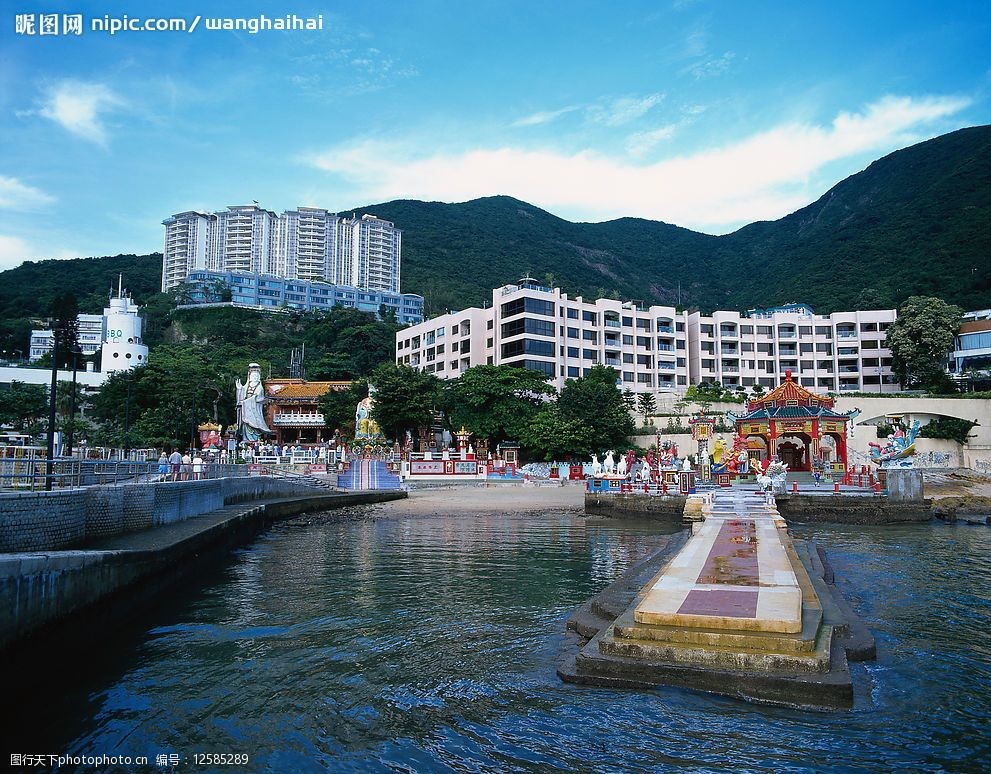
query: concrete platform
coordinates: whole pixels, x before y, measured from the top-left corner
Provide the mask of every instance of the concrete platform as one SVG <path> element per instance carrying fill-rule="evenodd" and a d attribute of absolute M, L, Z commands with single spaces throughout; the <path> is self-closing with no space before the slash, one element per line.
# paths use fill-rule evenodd
<path fill-rule="evenodd" d="M 847 654 L 860 658 L 873 657 L 873 640 L 846 605 L 837 603 L 835 588 L 826 582 L 827 571 L 820 553 L 792 540 L 781 518 L 764 497 L 716 494 L 705 512 L 706 522 L 693 525 L 693 534 L 682 550 L 655 563 L 655 572 L 639 591 L 628 594 L 628 607 L 611 618 L 592 601 L 577 612 L 568 626 L 588 637 L 563 661 L 558 675 L 565 681 L 587 684 L 638 687 L 669 685 L 713 692 L 759 702 L 825 710 L 851 709 L 854 695 Z M 636 577 L 642 581 L 645 565 L 640 565 Z M 598 611 L 598 627 L 588 615 Z M 616 581 L 628 590 L 631 579 Z M 616 597 L 608 587 L 602 594 Z"/>

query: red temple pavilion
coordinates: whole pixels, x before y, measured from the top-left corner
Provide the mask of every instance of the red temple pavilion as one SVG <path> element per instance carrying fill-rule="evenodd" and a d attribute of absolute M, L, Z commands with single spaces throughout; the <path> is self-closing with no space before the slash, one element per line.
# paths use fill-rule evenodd
<path fill-rule="evenodd" d="M 811 471 L 814 464 L 821 463 L 824 469 L 842 473 L 847 467 L 847 435 L 850 424 L 859 413 L 859 409 L 844 414 L 834 410 L 834 399 L 812 393 L 792 380 L 791 370 L 787 370 L 785 382 L 764 396 L 747 402 L 747 414 L 740 416 L 728 415 L 736 424 L 737 433 L 745 438 L 750 456 L 759 460 L 778 457 L 793 471 Z"/>

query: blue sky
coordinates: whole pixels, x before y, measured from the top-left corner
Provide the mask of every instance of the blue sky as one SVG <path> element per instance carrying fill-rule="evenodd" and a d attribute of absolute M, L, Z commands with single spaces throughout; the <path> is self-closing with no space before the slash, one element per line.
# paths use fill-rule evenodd
<path fill-rule="evenodd" d="M 338 210 L 398 198 L 458 201 L 499 193 L 516 196 L 568 219 L 598 221 L 628 215 L 658 219 L 710 233 L 725 233 L 755 220 L 778 218 L 820 197 L 828 188 L 888 152 L 961 127 L 991 123 L 991 10 L 987 3 L 829 2 L 471 2 L 420 1 L 187 3 L 94 3 L 28 2 L 0 9 L 0 269 L 31 259 L 161 250 L 164 216 L 188 209 L 213 210 L 253 200 L 278 211 L 304 204 Z M 208 31 L 205 18 L 322 14 L 322 31 Z M 202 17 L 195 32 L 94 32 L 92 18 L 128 17 Z M 32 36 L 16 33 L 16 13 L 83 14 L 82 36 Z"/>

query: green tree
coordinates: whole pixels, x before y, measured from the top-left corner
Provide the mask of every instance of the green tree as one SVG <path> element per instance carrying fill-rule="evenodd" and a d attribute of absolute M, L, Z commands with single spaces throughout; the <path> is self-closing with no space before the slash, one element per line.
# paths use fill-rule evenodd
<path fill-rule="evenodd" d="M 633 412 L 637 410 L 637 398 L 632 389 L 626 388 L 622 394 L 624 404 L 629 412 Z"/>
<path fill-rule="evenodd" d="M 233 373 L 217 366 L 195 345 L 183 344 L 158 347 L 150 353 L 148 363 L 130 371 L 114 373 L 104 384 L 99 394 L 93 398 L 91 416 L 103 423 L 103 434 L 115 445 L 124 445 L 126 440 L 129 446 L 186 447 L 195 433 L 195 425 L 210 420 L 232 425 L 234 418 L 234 400 Z M 124 438 L 125 410 L 130 424 L 128 435 Z M 126 397 L 130 381 L 130 400 Z"/>
<path fill-rule="evenodd" d="M 652 393 L 647 392 L 638 394 L 637 401 L 637 408 L 643 419 L 643 424 L 646 426 L 651 420 L 656 411 L 656 400 Z"/>
<path fill-rule="evenodd" d="M 892 353 L 892 366 L 902 386 L 922 388 L 932 392 L 952 392 L 953 388 L 945 372 L 944 365 L 959 327 L 963 310 L 936 297 L 914 296 L 907 299 L 899 309 L 897 318 L 888 330 L 886 342 Z"/>
<path fill-rule="evenodd" d="M 582 454 L 598 449 L 622 447 L 634 430 L 634 425 L 623 401 L 622 394 L 616 385 L 617 373 L 613 368 L 596 364 L 585 377 L 566 381 L 557 402 L 560 418 L 566 422 L 578 422 L 588 430 L 588 446 L 581 450 Z"/>
<path fill-rule="evenodd" d="M 374 388 L 374 402 L 371 417 L 379 426 L 387 438 L 394 440 L 403 438 L 407 429 L 412 431 L 431 423 L 434 409 L 439 397 L 440 380 L 432 374 L 409 367 L 388 363 L 382 365 L 373 372 L 369 382 Z"/>
<path fill-rule="evenodd" d="M 8 389 L 0 390 L 0 423 L 12 426 L 15 431 L 34 435 L 40 432 L 49 408 L 48 391 L 43 385 L 33 385 L 13 380 Z"/>
<path fill-rule="evenodd" d="M 75 294 L 71 290 L 58 296 L 53 300 L 51 308 L 54 338 L 57 345 L 57 358 L 59 367 L 71 367 L 72 361 L 78 348 L 78 319 L 79 309 Z"/>
<path fill-rule="evenodd" d="M 464 426 L 478 437 L 489 440 L 492 446 L 506 440 L 519 439 L 543 402 L 543 396 L 553 393 L 553 388 L 547 384 L 545 374 L 527 369 L 510 366 L 479 365 L 466 370 L 460 377 L 447 385 L 445 405 L 453 427 Z"/>
<path fill-rule="evenodd" d="M 357 404 L 368 395 L 368 383 L 364 380 L 355 381 L 347 390 L 330 390 L 322 396 L 319 402 L 320 411 L 324 414 L 325 422 L 328 428 L 339 429 L 344 437 L 349 438 L 354 437 L 355 421 L 355 413 Z"/>
<path fill-rule="evenodd" d="M 557 402 L 550 402 L 539 408 L 532 420 L 523 431 L 520 437 L 521 443 L 529 450 L 531 455 L 546 460 L 559 459 L 569 456 L 586 457 L 592 449 L 598 448 L 592 435 L 592 429 L 578 419 L 570 419 L 563 417 Z"/>

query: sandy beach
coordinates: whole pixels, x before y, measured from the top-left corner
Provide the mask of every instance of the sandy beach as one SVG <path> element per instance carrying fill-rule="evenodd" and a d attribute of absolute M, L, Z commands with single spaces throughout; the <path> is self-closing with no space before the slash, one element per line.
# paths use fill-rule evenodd
<path fill-rule="evenodd" d="M 373 506 L 377 515 L 423 515 L 448 512 L 476 513 L 496 513 L 559 510 L 583 511 L 585 487 L 576 483 L 556 487 L 544 486 L 525 486 L 521 484 L 480 487 L 453 487 L 414 489 L 410 491 L 408 499 L 394 501 Z"/>

